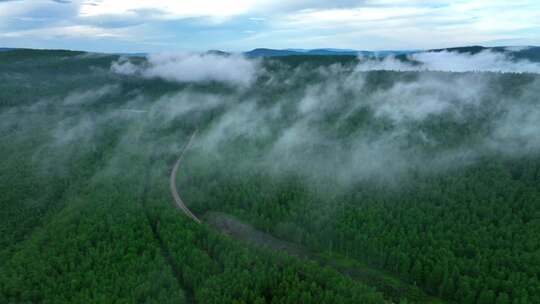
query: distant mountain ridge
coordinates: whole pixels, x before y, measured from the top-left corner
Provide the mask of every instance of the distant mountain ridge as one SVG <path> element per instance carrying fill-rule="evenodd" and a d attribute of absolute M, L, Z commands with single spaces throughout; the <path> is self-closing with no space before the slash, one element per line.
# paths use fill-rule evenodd
<path fill-rule="evenodd" d="M 457 47 L 436 49 L 420 50 L 393 50 L 371 51 L 367 51 L 347 49 L 321 48 L 323 49 L 280 49 L 258 48 L 242 53 L 249 57 L 269 57 L 292 56 L 304 56 L 308 55 L 321 56 L 364 56 L 375 57 L 398 56 L 427 52 L 440 52 L 444 51 L 451 52 L 476 54 L 488 50 L 495 52 L 499 52 L 531 54 L 540 52 L 540 47 L 529 46 L 523 47 L 508 47 L 504 46 L 496 47 L 472 46 L 467 46 L 463 47 Z"/>
<path fill-rule="evenodd" d="M 540 47 L 536 46 L 507 46 L 487 47 L 476 45 L 469 46 L 446 48 L 423 50 L 394 50 L 372 51 L 367 51 L 347 49 L 328 48 L 312 49 L 281 49 L 257 48 L 240 54 L 253 58 L 272 57 L 297 56 L 359 56 L 383 58 L 383 57 L 394 56 L 400 59 L 406 59 L 408 55 L 427 52 L 449 52 L 475 54 L 488 50 L 497 53 L 504 53 L 516 60 L 524 59 L 536 62 L 540 62 Z M 0 48 L 0 52 L 15 51 L 20 51 L 29 52 L 40 51 L 71 52 L 67 50 L 45 50 L 18 48 L 5 48 Z M 235 53 L 218 50 L 210 50 L 202 54 L 224 56 L 228 56 Z M 111 54 L 129 57 L 145 57 L 149 53 L 113 53 Z"/>
<path fill-rule="evenodd" d="M 443 52 L 468 53 L 474 55 L 484 51 L 491 51 L 497 53 L 504 53 L 515 59 L 525 59 L 536 62 L 540 62 L 540 47 L 534 46 L 509 46 L 487 47 L 474 45 L 472 46 L 458 47 L 423 50 L 397 50 L 375 51 L 365 51 L 345 49 L 333 49 L 329 48 L 323 49 L 285 49 L 281 50 L 277 49 L 259 48 L 243 53 L 246 57 L 272 57 L 295 56 L 355 56 L 376 57 L 380 58 L 390 56 L 395 56 L 404 60 L 407 55 L 418 53 L 433 52 Z"/>
<path fill-rule="evenodd" d="M 258 48 L 247 52 L 242 53 L 249 57 L 270 57 L 293 56 L 361 56 L 369 56 L 378 57 L 392 55 L 396 56 L 413 53 L 418 51 L 405 50 L 373 51 L 363 51 L 347 49 L 324 48 L 318 49 L 281 49 Z"/>
<path fill-rule="evenodd" d="M 512 58 L 517 59 L 526 59 L 535 62 L 540 62 L 540 47 L 536 46 L 504 46 L 494 47 L 472 46 L 468 46 L 466 47 L 459 47 L 429 50 L 428 52 L 440 52 L 444 51 L 451 52 L 475 54 L 485 51 L 491 51 L 497 53 L 505 53 L 509 54 Z"/>

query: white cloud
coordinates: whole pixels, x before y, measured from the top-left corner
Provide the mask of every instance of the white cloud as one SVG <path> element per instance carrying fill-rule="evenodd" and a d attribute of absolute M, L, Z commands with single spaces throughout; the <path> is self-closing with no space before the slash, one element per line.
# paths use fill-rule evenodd
<path fill-rule="evenodd" d="M 358 24 L 373 21 L 387 21 L 393 18 L 402 18 L 430 12 L 431 10 L 427 8 L 419 7 L 359 7 L 361 8 L 345 9 L 313 10 L 304 10 L 287 16 L 284 21 L 287 23 L 311 25 L 310 24 L 330 25 L 347 24 L 354 23 Z"/>
<path fill-rule="evenodd" d="M 29 37 L 42 38 L 113 38 L 128 37 L 124 29 L 105 29 L 98 27 L 87 25 L 71 25 L 69 26 L 62 26 L 43 28 L 9 31 L 11 32 L 0 32 L 0 37 L 11 38 Z"/>
<path fill-rule="evenodd" d="M 430 70 L 436 70 L 460 72 L 473 71 L 503 72 L 534 73 L 540 73 L 540 64 L 531 62 L 527 60 L 514 61 L 505 54 L 485 51 L 475 55 L 467 54 L 460 54 L 453 52 L 430 52 L 415 54 L 410 57 L 413 59 L 422 62 L 425 67 Z"/>
<path fill-rule="evenodd" d="M 223 56 L 208 54 L 184 53 L 170 54 L 163 53 L 159 54 L 153 54 L 148 57 L 148 65 L 143 67 L 136 66 L 125 60 L 113 63 L 111 69 L 116 73 L 129 75 L 136 74 L 149 78 L 162 78 L 170 81 L 185 82 L 199 82 L 214 81 L 223 82 L 236 85 L 245 86 L 250 84 L 254 81 L 257 70 L 257 62 L 237 55 Z"/>
<path fill-rule="evenodd" d="M 296 0 L 281 2 L 270 0 L 230 0 L 226 1 L 204 0 L 184 0 L 180 1 L 172 0 L 163 0 L 159 1 L 149 0 L 133 0 L 129 1 L 107 0 L 91 0 L 83 3 L 80 10 L 80 15 L 86 17 L 92 16 L 115 15 L 136 15 L 138 11 L 154 11 L 162 18 L 217 17 L 228 17 L 241 15 L 249 13 L 253 13 L 274 14 L 309 9 L 357 7 L 363 5 L 367 1 L 349 0 L 330 1 L 316 0 Z M 250 20 L 264 21 L 266 18 L 254 17 Z"/>
<path fill-rule="evenodd" d="M 185 49 L 195 50 L 214 49 L 242 50 L 258 47 L 294 48 L 309 48 L 332 47 L 362 49 L 413 49 L 434 48 L 474 44 L 534 44 L 540 43 L 538 32 L 540 21 L 538 14 L 540 2 L 533 0 L 504 1 L 500 0 L 429 0 L 339 0 L 335 1 L 309 0 L 276 1 L 270 0 L 232 0 L 226 1 L 204 0 L 134 0 L 130 1 L 110 0 L 74 0 L 67 4 L 46 0 L 0 2 L 0 35 L 11 38 L 10 45 L 22 41 L 31 44 L 27 37 L 38 35 L 44 40 L 59 40 L 82 33 L 83 38 L 92 37 L 122 37 L 121 41 L 99 45 L 97 49 L 126 51 L 126 45 L 132 45 L 132 51 L 148 50 Z M 189 28 L 182 27 L 184 23 L 172 25 L 168 22 L 182 20 L 189 24 Z M 213 34 L 222 36 L 226 31 L 227 39 L 213 39 Z M 203 39 L 197 36 L 200 32 L 210 38 Z M 173 35 L 174 39 L 162 37 Z M 125 30 L 119 35 L 120 28 Z"/>
<path fill-rule="evenodd" d="M 366 1 L 355 7 L 340 8 L 330 7 L 298 11 L 274 17 L 270 25 L 275 34 L 269 33 L 259 41 L 273 41 L 276 37 L 293 36 L 295 45 L 287 47 L 304 47 L 311 48 L 332 46 L 345 48 L 376 49 L 413 49 L 446 47 L 473 44 L 491 44 L 504 40 L 524 38 L 519 41 L 529 41 L 525 44 L 535 44 L 540 42 L 526 33 L 538 33 L 540 2 L 531 0 L 505 1 L 475 1 L 469 0 L 447 1 L 395 1 L 374 0 Z"/>
<path fill-rule="evenodd" d="M 105 85 L 98 88 L 94 88 L 90 90 L 82 91 L 78 91 L 72 92 L 64 98 L 63 103 L 65 105 L 74 105 L 78 106 L 106 100 L 105 98 L 116 94 L 120 91 L 120 85 Z"/>
<path fill-rule="evenodd" d="M 446 51 L 438 52 L 423 52 L 410 55 L 407 58 L 415 63 L 399 60 L 394 57 L 388 57 L 382 60 L 361 58 L 361 62 L 357 68 L 360 71 L 383 70 L 406 71 L 422 71 L 426 70 L 431 71 L 466 72 L 474 71 L 481 72 L 520 73 L 540 73 L 540 64 L 526 60 L 514 60 L 505 53 L 501 53 L 493 52 L 488 50 L 477 54 L 450 52 Z"/>
<path fill-rule="evenodd" d="M 180 1 L 172 0 L 157 1 L 151 0 L 132 0 L 128 1 L 108 0 L 104 0 L 97 2 L 86 3 L 81 6 L 80 12 L 80 16 L 85 17 L 90 17 L 112 15 L 136 15 L 142 11 L 155 12 L 155 16 L 158 18 L 168 19 L 198 17 L 228 17 L 245 13 L 255 5 L 255 1 L 247 0 L 214 1 L 210 0 L 184 0 Z"/>
<path fill-rule="evenodd" d="M 439 79 L 434 77 L 426 76 L 421 76 L 417 81 L 411 82 L 397 82 L 391 88 L 374 93 L 372 98 L 369 102 L 374 111 L 375 117 L 386 117 L 397 123 L 405 121 L 421 121 L 431 116 L 444 114 L 456 118 L 460 117 L 465 108 L 476 107 L 481 104 L 481 98 L 485 96 L 487 91 L 486 84 L 484 81 L 479 81 L 474 76 L 462 75 L 461 76 L 448 80 Z"/>
<path fill-rule="evenodd" d="M 115 73 L 123 75 L 133 75 L 138 73 L 140 68 L 137 66 L 133 64 L 128 60 L 125 58 L 121 58 L 119 61 L 113 62 L 111 66 L 111 70 Z"/>

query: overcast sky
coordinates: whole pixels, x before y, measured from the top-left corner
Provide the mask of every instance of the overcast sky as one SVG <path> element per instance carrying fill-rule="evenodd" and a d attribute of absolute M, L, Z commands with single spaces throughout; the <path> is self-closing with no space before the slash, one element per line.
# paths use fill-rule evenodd
<path fill-rule="evenodd" d="M 499 45 L 540 45 L 540 0 L 534 0 L 289 0 L 85 0 L 0 0 L 0 47 L 59 48 L 106 52 L 153 52 L 186 50 L 197 51 L 216 49 L 231 51 L 241 51 L 259 47 L 278 48 L 340 48 L 370 50 L 407 49 L 422 49 L 479 44 L 488 46 Z"/>

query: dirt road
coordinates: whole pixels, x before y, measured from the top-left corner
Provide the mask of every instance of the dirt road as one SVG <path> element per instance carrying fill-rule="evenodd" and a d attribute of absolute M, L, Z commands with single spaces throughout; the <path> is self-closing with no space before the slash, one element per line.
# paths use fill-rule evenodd
<path fill-rule="evenodd" d="M 182 151 L 180 156 L 176 162 L 171 173 L 170 178 L 170 187 L 171 193 L 178 208 L 185 214 L 196 222 L 200 224 L 201 220 L 198 218 L 190 211 L 182 200 L 178 193 L 176 183 L 176 178 L 179 167 L 185 153 L 191 146 L 194 138 L 196 135 L 197 129 L 191 136 L 188 142 L 184 147 Z"/>

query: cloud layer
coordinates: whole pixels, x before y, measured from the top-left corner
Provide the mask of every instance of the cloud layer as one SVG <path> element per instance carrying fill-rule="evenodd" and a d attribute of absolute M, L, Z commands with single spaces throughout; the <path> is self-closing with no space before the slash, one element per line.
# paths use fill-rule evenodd
<path fill-rule="evenodd" d="M 0 38 L 5 46 L 20 47 L 84 49 L 93 51 L 124 52 L 188 50 L 195 51 L 218 49 L 237 51 L 260 47 L 283 48 L 345 48 L 374 50 L 389 49 L 423 49 L 475 44 L 498 45 L 531 45 L 540 44 L 539 21 L 537 13 L 540 9 L 540 2 L 532 0 L 505 1 L 501 0 L 485 1 L 468 0 L 394 1 L 380 0 L 342 1 L 296 0 L 287 2 L 244 0 L 233 0 L 224 2 L 207 0 L 165 1 L 136 0 L 127 2 L 112 0 L 81 0 L 63 1 L 36 0 L 32 1 L 0 1 Z"/>
<path fill-rule="evenodd" d="M 209 54 L 182 53 L 180 54 L 153 54 L 148 57 L 147 65 L 141 66 L 136 66 L 126 59 L 113 63 L 111 67 L 112 71 L 120 74 L 129 75 L 138 75 L 148 78 L 160 78 L 171 81 L 184 82 L 203 82 L 214 81 L 243 86 L 247 86 L 254 80 L 257 67 L 257 62 L 236 55 L 224 56 Z"/>
<path fill-rule="evenodd" d="M 93 69 L 101 80 L 76 90 L 71 87 L 62 95 L 25 108 L 19 107 L 20 112 L 48 113 L 48 108 L 56 108 L 68 116 L 52 123 L 57 127 L 49 128 L 55 147 L 91 142 L 105 128 L 116 128 L 124 123 L 128 125 L 122 145 L 136 153 L 140 147 L 129 145 L 131 139 L 140 135 L 142 122 L 148 127 L 148 140 L 159 142 L 164 150 L 177 152 L 181 145 L 176 137 L 180 130 L 199 129 L 194 153 L 203 164 L 227 165 L 240 170 L 248 169 L 271 174 L 297 174 L 310 181 L 338 182 L 343 185 L 353 185 L 358 182 L 383 180 L 387 185 L 394 181 L 401 182 L 410 172 L 439 173 L 471 166 L 481 158 L 501 155 L 509 158 L 536 155 L 540 150 L 540 98 L 539 74 L 485 72 L 481 73 L 365 71 L 365 62 L 352 60 L 347 63 L 291 65 L 280 59 L 267 59 L 257 63 L 241 58 L 205 54 L 153 55 L 146 61 L 132 58 L 112 63 L 112 69 Z M 18 112 L 2 113 L 4 129 L 13 129 L 18 122 Z M 457 62 L 453 58 L 460 55 L 472 61 L 471 56 L 440 52 L 436 61 Z M 159 79 L 183 83 L 163 86 Z M 237 67 L 243 63 L 251 66 L 244 70 Z M 6 77 L 11 82 L 18 83 L 13 77 Z M 216 85 L 207 81 L 223 83 L 228 85 Z M 119 78 L 118 73 L 130 75 Z M 158 90 L 145 90 L 157 86 Z M 83 106 L 86 111 L 76 111 Z M 460 70 L 451 66 L 448 70 Z"/>
<path fill-rule="evenodd" d="M 538 152 L 540 148 L 540 129 L 538 125 L 540 101 L 536 94 L 538 81 L 528 82 L 531 76 L 502 73 L 458 73 L 438 72 L 404 73 L 388 71 L 373 80 L 374 73 L 361 70 L 362 62 L 357 66 L 345 66 L 338 64 L 312 70 L 308 67 L 302 66 L 293 71 L 282 70 L 265 84 L 268 90 L 283 90 L 288 93 L 274 100 L 270 106 L 255 99 L 229 104 L 226 111 L 211 127 L 200 134 L 197 148 L 221 157 L 227 146 L 239 138 L 255 142 L 272 141 L 271 145 L 256 158 L 240 157 L 233 159 L 239 167 L 245 165 L 268 169 L 272 172 L 293 172 L 309 179 L 329 178 L 344 184 L 373 179 L 398 180 L 412 170 L 438 173 L 470 165 L 485 156 L 502 154 L 508 157 L 516 157 Z M 437 60 L 448 56 L 448 63 L 457 55 L 441 52 Z M 508 81 L 512 78 L 519 83 L 510 93 Z M 457 66 L 448 70 L 463 70 Z M 509 71 L 520 70 L 509 66 Z M 305 78 L 312 79 L 306 84 Z"/>
<path fill-rule="evenodd" d="M 423 52 L 412 54 L 407 56 L 408 62 L 394 57 L 387 57 L 381 60 L 370 58 L 359 58 L 363 62 L 357 67 L 361 71 L 384 70 L 393 71 L 436 71 L 459 72 L 491 72 L 514 73 L 540 73 L 540 63 L 530 61 L 525 59 L 517 60 L 510 57 L 508 53 L 487 50 L 475 54 L 444 51 L 438 52 Z"/>

